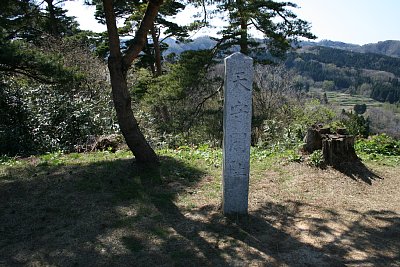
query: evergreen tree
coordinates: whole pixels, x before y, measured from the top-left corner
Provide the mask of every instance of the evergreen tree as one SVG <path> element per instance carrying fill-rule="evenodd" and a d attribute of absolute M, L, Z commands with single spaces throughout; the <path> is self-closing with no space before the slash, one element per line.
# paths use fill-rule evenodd
<path fill-rule="evenodd" d="M 147 163 L 153 163 L 158 161 L 157 156 L 147 142 L 139 128 L 131 107 L 131 98 L 129 94 L 127 82 L 127 73 L 134 60 L 138 58 L 140 53 L 146 45 L 149 32 L 153 29 L 163 2 L 162 0 L 139 1 L 135 2 L 119 0 L 103 0 L 101 8 L 104 12 L 104 17 L 98 16 L 100 20 L 106 21 L 110 53 L 108 59 L 108 64 L 110 73 L 114 104 L 121 130 L 129 147 L 135 156 L 138 162 Z M 268 42 L 271 54 L 280 55 L 290 47 L 292 42 L 296 41 L 299 36 L 315 38 L 309 31 L 309 26 L 307 22 L 298 19 L 294 13 L 285 8 L 286 6 L 295 7 L 292 3 L 278 3 L 271 1 L 248 1 L 243 4 L 239 1 L 234 3 L 229 2 L 221 3 L 221 7 L 230 12 L 231 25 L 238 25 L 234 14 L 242 15 L 239 19 L 241 30 L 237 31 L 235 27 L 229 27 L 221 40 L 224 45 L 240 36 L 240 42 L 243 52 L 247 53 L 247 46 L 248 42 L 247 28 L 249 24 L 255 25 L 269 38 Z M 134 25 L 134 37 L 127 47 L 121 51 L 120 36 L 121 32 L 117 29 L 116 20 L 119 16 L 129 16 L 137 14 L 140 8 L 144 8 L 143 18 Z M 281 17 L 283 21 L 277 23 L 273 22 L 275 17 Z M 101 4 L 96 0 L 95 3 Z M 254 11 L 256 16 L 252 15 Z M 230 28 L 232 33 L 229 33 Z"/>
<path fill-rule="evenodd" d="M 299 37 L 304 37 L 310 39 L 314 39 L 317 37 L 310 33 L 310 25 L 305 21 L 297 18 L 297 16 L 289 9 L 298 7 L 294 3 L 288 2 L 282 2 L 259 0 L 238 0 L 232 1 L 223 0 L 219 1 L 218 10 L 221 12 L 228 12 L 228 17 L 229 25 L 221 32 L 222 38 L 220 39 L 221 47 L 226 48 L 236 45 L 240 45 L 240 51 L 245 54 L 249 54 L 253 48 L 257 48 L 260 44 L 251 39 L 248 28 L 253 27 L 264 35 L 268 50 L 271 55 L 282 57 L 288 49 L 297 44 Z"/>
<path fill-rule="evenodd" d="M 44 11 L 44 15 L 40 26 L 45 32 L 53 36 L 70 36 L 79 32 L 78 25 L 74 17 L 70 17 L 66 15 L 67 11 L 58 6 L 67 1 L 68 0 L 61 0 L 56 2 L 56 4 L 54 0 L 44 0 L 47 5 Z"/>
<path fill-rule="evenodd" d="M 188 36 L 189 26 L 181 26 L 169 19 L 185 9 L 185 4 L 172 0 L 166 0 L 160 8 L 156 17 L 146 36 L 145 45 L 143 48 L 143 54 L 138 56 L 139 62 L 135 63 L 140 67 L 148 67 L 152 72 L 154 76 L 160 76 L 162 73 L 162 52 L 168 48 L 168 45 L 162 42 L 167 38 L 173 37 L 180 41 L 185 40 Z M 139 1 L 133 2 L 115 1 L 114 5 L 115 9 L 116 17 L 124 20 L 123 26 L 118 29 L 120 37 L 130 38 L 123 43 L 124 48 L 129 47 L 134 40 L 131 36 L 134 36 L 146 11 L 147 1 Z M 105 23 L 104 16 L 104 9 L 101 0 L 95 0 L 91 3 L 96 4 L 96 12 L 95 16 L 100 23 Z"/>
<path fill-rule="evenodd" d="M 353 109 L 357 115 L 361 115 L 365 113 L 367 108 L 366 104 L 365 103 L 363 104 L 358 104 L 354 105 Z"/>

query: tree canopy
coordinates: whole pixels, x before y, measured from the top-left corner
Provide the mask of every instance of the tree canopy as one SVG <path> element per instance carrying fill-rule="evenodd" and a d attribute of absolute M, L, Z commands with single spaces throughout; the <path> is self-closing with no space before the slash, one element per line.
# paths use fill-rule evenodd
<path fill-rule="evenodd" d="M 229 47 L 233 45 L 239 45 L 241 53 L 249 54 L 251 49 L 259 47 L 260 43 L 255 41 L 250 38 L 249 29 L 252 27 L 264 35 L 267 48 L 270 53 L 274 56 L 283 56 L 286 51 L 291 48 L 292 45 L 296 45 L 299 37 L 314 39 L 315 37 L 310 31 L 310 26 L 308 22 L 297 18 L 297 16 L 291 9 L 298 7 L 294 3 L 288 2 L 283 2 L 259 0 L 245 0 L 227 1 L 223 0 L 218 2 L 218 11 L 227 13 L 229 25 L 220 32 L 222 36 L 220 40 L 224 47 Z"/>
<path fill-rule="evenodd" d="M 300 20 L 291 10 L 296 6 L 290 2 L 260 1 L 194 1 L 184 2 L 172 0 L 93 0 L 89 3 L 96 5 L 96 18 L 107 26 L 107 33 L 94 34 L 80 30 L 74 18 L 68 16 L 62 5 L 63 1 L 45 0 L 41 3 L 31 0 L 6 0 L 0 8 L 0 69 L 2 96 L 1 109 L 13 115 L 4 119 L 0 132 L 9 139 L 19 131 L 21 138 L 36 145 L 29 145 L 35 149 L 71 149 L 90 135 L 115 130 L 112 119 L 104 120 L 105 113 L 112 117 L 106 100 L 108 95 L 106 81 L 111 81 L 111 94 L 120 130 L 138 162 L 153 163 L 158 161 L 157 157 L 139 127 L 137 108 L 148 111 L 159 125 L 156 129 L 170 133 L 189 132 L 196 127 L 203 129 L 201 125 L 210 125 L 210 136 L 219 136 L 221 103 L 218 97 L 221 90 L 220 69 L 215 64 L 215 56 L 240 47 L 242 52 L 252 55 L 254 48 L 269 51 L 272 56 L 282 56 L 300 37 L 313 38 L 307 22 Z M 206 6 L 217 4 L 214 13 L 227 14 L 228 26 L 221 32 L 215 49 L 204 51 L 189 51 L 177 57 L 163 58 L 167 45 L 162 41 L 171 36 L 180 41 L 189 41 L 191 31 L 208 26 L 206 15 L 199 19 L 193 18 L 189 25 L 180 25 L 172 19 L 188 5 L 200 6 L 206 11 Z M 249 33 L 251 26 L 265 35 L 265 42 L 256 44 Z M 131 82 L 132 77 L 148 72 L 152 74 L 140 77 L 142 84 Z M 23 121 L 30 121 L 19 129 L 9 125 Z M 117 19 L 124 19 L 122 27 L 117 27 Z M 106 57 L 109 73 L 103 72 Z M 100 57 L 96 59 L 92 53 L 96 51 Z M 37 138 L 40 131 L 46 138 Z"/>

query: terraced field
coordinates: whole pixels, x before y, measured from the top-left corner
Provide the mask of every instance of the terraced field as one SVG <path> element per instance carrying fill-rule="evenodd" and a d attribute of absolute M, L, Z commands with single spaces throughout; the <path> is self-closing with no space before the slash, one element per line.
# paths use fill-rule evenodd
<path fill-rule="evenodd" d="M 326 94 L 327 94 L 328 102 L 329 103 L 341 110 L 341 109 L 345 109 L 346 111 L 353 110 L 354 105 L 359 104 L 366 104 L 367 108 L 374 107 L 383 107 L 384 104 L 373 99 L 365 96 L 357 95 L 349 95 L 351 94 L 335 91 L 327 91 Z M 322 97 L 323 93 L 324 93 L 322 89 L 318 88 L 311 88 L 310 91 L 311 95 L 316 96 Z"/>

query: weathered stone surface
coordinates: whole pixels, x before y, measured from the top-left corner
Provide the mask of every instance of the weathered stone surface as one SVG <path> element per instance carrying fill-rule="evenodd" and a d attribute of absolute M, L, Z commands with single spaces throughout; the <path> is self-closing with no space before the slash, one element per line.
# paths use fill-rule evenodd
<path fill-rule="evenodd" d="M 251 137 L 252 93 L 253 69 L 253 59 L 240 53 L 236 53 L 224 59 L 225 61 L 224 107 L 223 148 L 223 212 L 227 215 L 247 215 L 248 205 L 249 172 L 250 166 L 250 145 Z"/>

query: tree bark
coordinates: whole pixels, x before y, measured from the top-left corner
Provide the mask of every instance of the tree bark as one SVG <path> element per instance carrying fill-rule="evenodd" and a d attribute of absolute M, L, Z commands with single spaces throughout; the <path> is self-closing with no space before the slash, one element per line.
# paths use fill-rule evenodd
<path fill-rule="evenodd" d="M 244 3 L 242 0 L 238 0 L 237 3 L 237 7 L 239 12 L 240 28 L 239 44 L 240 48 L 240 52 L 246 55 L 248 54 L 248 35 L 247 37 L 248 29 L 248 22 L 247 18 L 245 14 L 244 7 Z"/>
<path fill-rule="evenodd" d="M 153 41 L 154 51 L 155 66 L 156 76 L 161 76 L 162 72 L 161 59 L 161 50 L 159 40 L 159 34 L 157 33 L 157 29 L 156 25 L 153 24 L 153 25 L 151 29 L 151 33 Z"/>
<path fill-rule="evenodd" d="M 330 128 L 323 128 L 318 126 L 314 126 L 309 128 L 308 127 L 307 133 L 304 139 L 304 143 L 303 150 L 309 153 L 311 153 L 315 151 L 316 150 L 321 150 L 322 148 L 322 141 L 323 137 L 327 134 L 330 134 Z"/>
<path fill-rule="evenodd" d="M 45 0 L 48 6 L 49 16 L 49 20 L 50 34 L 54 36 L 55 36 L 58 34 L 57 27 L 57 22 L 56 20 L 54 7 L 53 0 Z"/>
<path fill-rule="evenodd" d="M 330 128 L 323 128 L 322 125 L 316 125 L 309 128 L 306 136 L 304 140 L 305 143 L 303 147 L 303 151 L 310 153 L 314 152 L 316 150 L 322 150 L 324 160 L 327 165 L 336 166 L 340 165 L 342 163 L 350 162 L 354 162 L 359 160 L 354 148 L 354 136 L 348 135 L 346 129 L 344 128 L 337 129 L 335 134 L 331 133 Z"/>
<path fill-rule="evenodd" d="M 135 36 L 133 43 L 128 49 L 125 55 L 123 56 L 120 49 L 120 44 L 113 4 L 113 0 L 103 0 L 103 3 L 109 40 L 110 54 L 108 61 L 108 66 L 110 74 L 113 99 L 119 125 L 128 146 L 134 155 L 138 163 L 157 163 L 158 159 L 157 155 L 147 142 L 139 128 L 137 121 L 134 116 L 131 105 L 131 99 L 127 85 L 126 74 L 133 61 L 138 55 L 143 48 L 146 40 L 146 36 L 163 1 L 157 0 L 150 0 L 147 7 L 146 12 L 138 31 Z"/>
<path fill-rule="evenodd" d="M 248 42 L 247 31 L 248 29 L 247 20 L 243 18 L 241 18 L 241 26 L 240 43 L 240 52 L 246 55 L 248 54 Z"/>
<path fill-rule="evenodd" d="M 328 134 L 322 141 L 322 150 L 325 162 L 329 165 L 334 166 L 340 165 L 341 163 L 350 162 L 354 162 L 359 160 L 354 148 L 354 136 L 348 135 L 340 135 L 336 134 L 334 135 Z"/>
<path fill-rule="evenodd" d="M 128 49 L 124 55 L 123 60 L 124 68 L 128 69 L 133 61 L 138 55 L 141 51 L 146 41 L 147 34 L 151 28 L 158 13 L 158 11 L 164 0 L 149 0 L 147 8 L 144 16 L 138 30 L 135 35 L 133 42 Z M 105 1 L 111 1 L 109 0 L 102 0 Z"/>

